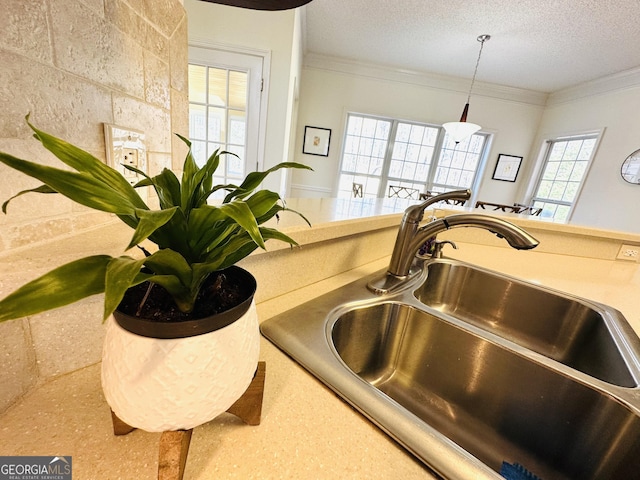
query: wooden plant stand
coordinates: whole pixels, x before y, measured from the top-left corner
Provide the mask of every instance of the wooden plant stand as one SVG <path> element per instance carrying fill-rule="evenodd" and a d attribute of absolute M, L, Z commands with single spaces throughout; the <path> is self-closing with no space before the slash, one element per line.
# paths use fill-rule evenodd
<path fill-rule="evenodd" d="M 184 472 L 193 429 L 188 430 L 168 431 L 162 433 L 159 446 L 158 480 L 182 480 Z M 266 365 L 265 361 L 260 361 L 253 379 L 246 391 L 226 412 L 239 417 L 246 425 L 260 425 L 266 370 Z M 121 420 L 111 411 L 114 433 L 116 435 L 126 435 L 137 428 L 130 426 Z"/>

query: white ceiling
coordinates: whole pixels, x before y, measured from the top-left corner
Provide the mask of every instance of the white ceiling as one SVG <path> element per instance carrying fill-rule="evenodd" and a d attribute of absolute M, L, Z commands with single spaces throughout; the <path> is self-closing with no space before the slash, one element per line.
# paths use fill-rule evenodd
<path fill-rule="evenodd" d="M 472 78 L 480 44 L 475 40 L 479 34 L 490 34 L 492 39 L 485 43 L 477 76 L 479 81 L 549 93 L 592 80 L 640 66 L 640 0 L 338 0 L 314 0 L 306 6 L 304 32 L 305 52 L 338 57 L 367 64 L 381 64 L 397 68 L 465 78 Z"/>

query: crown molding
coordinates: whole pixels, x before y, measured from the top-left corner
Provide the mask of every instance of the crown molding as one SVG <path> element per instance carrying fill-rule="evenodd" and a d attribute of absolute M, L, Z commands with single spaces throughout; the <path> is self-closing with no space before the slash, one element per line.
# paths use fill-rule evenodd
<path fill-rule="evenodd" d="M 398 68 L 377 64 L 364 63 L 344 58 L 307 53 L 304 58 L 303 64 L 305 68 L 330 71 L 344 74 L 403 83 L 456 92 L 467 94 L 470 84 L 468 79 Z M 547 93 L 475 81 L 473 93 L 474 97 L 478 95 L 487 97 L 545 107 L 548 97 Z"/>
<path fill-rule="evenodd" d="M 551 93 L 549 97 L 547 105 L 555 105 L 569 102 L 589 97 L 640 87 L 640 66 L 635 68 L 589 81 Z"/>
<path fill-rule="evenodd" d="M 473 96 L 477 95 L 504 100 L 540 106 L 550 106 L 565 103 L 590 97 L 640 87 L 640 66 L 631 69 L 583 83 L 550 93 L 541 92 L 475 81 Z M 403 69 L 377 64 L 364 63 L 344 58 L 309 53 L 304 56 L 304 68 L 332 71 L 338 73 L 410 84 L 468 94 L 469 79 L 440 75 L 432 73 Z"/>

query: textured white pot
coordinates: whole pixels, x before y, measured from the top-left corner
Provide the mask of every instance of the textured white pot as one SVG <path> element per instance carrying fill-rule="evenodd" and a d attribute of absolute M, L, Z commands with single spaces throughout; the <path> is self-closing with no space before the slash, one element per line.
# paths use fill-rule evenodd
<path fill-rule="evenodd" d="M 259 354 L 260 335 L 255 305 L 252 301 L 248 311 L 233 323 L 221 329 L 208 333 L 179 339 L 160 339 L 141 336 L 125 330 L 111 317 L 108 322 L 102 360 L 102 385 L 107 402 L 117 417 L 131 426 L 151 432 L 159 432 L 192 428 L 207 422 L 224 412 L 244 393 L 251 381 L 256 370 Z"/>

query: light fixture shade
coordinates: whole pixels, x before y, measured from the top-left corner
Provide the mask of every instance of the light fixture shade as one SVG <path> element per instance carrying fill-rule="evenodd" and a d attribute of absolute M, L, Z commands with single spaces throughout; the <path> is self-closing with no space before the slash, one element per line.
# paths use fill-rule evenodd
<path fill-rule="evenodd" d="M 489 40 L 492 36 L 484 34 L 477 37 L 477 41 L 480 42 L 480 47 L 466 103 L 459 121 L 457 122 L 450 122 L 443 124 L 443 126 L 448 135 L 452 138 L 456 145 L 460 142 L 466 139 L 481 129 L 479 125 L 467 122 L 467 117 L 469 109 L 469 104 L 478 69 L 479 64 L 481 57 L 484 43 Z"/>
<path fill-rule="evenodd" d="M 442 125 L 446 132 L 452 139 L 455 143 L 459 143 L 472 135 L 481 129 L 480 125 L 475 124 L 464 121 L 458 122 L 448 122 Z"/>

